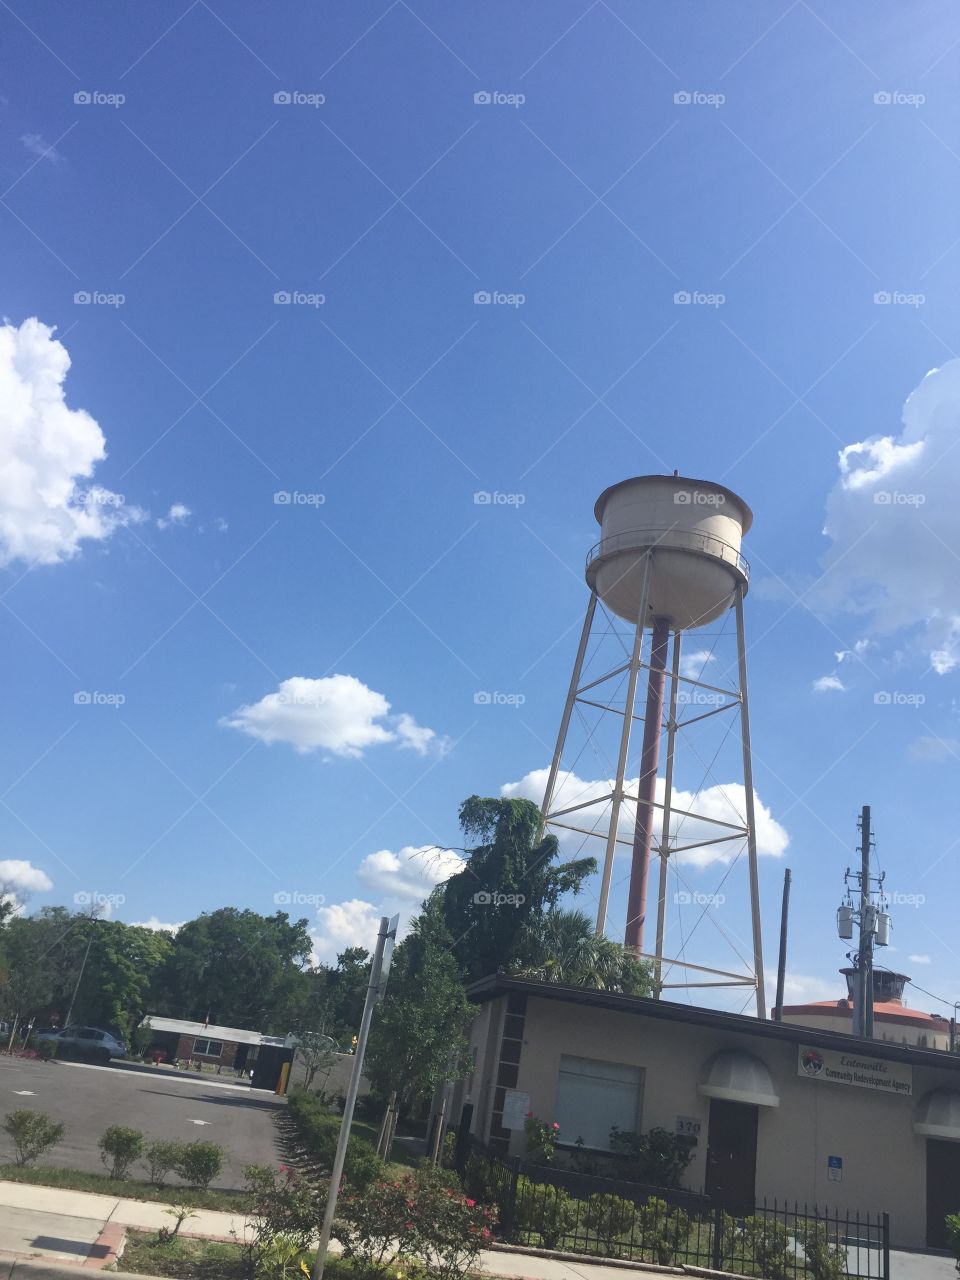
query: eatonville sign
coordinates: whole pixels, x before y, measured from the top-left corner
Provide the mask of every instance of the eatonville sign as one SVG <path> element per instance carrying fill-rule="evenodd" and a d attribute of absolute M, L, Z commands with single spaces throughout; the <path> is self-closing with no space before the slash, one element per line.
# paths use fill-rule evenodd
<path fill-rule="evenodd" d="M 912 1095 L 912 1067 L 875 1058 L 859 1056 L 841 1051 L 814 1048 L 801 1045 L 798 1051 L 798 1075 L 803 1077 L 904 1095 Z"/>

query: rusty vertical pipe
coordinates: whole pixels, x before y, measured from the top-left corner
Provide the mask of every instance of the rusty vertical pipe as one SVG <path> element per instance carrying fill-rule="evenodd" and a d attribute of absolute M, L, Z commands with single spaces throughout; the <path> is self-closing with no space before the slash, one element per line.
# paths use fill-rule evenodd
<path fill-rule="evenodd" d="M 654 832 L 655 792 L 658 768 L 669 634 L 669 620 L 658 617 L 653 621 L 650 663 L 638 788 L 638 796 L 624 945 L 642 953 L 650 856 Z"/>

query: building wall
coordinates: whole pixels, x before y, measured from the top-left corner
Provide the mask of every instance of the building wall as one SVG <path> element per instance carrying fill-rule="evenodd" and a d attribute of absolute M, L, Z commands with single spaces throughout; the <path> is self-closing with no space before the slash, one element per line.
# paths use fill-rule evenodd
<path fill-rule="evenodd" d="M 917 1103 L 932 1087 L 957 1085 L 957 1072 L 918 1066 L 913 1067 L 913 1096 L 899 1096 L 797 1076 L 797 1043 L 664 1021 L 657 1019 L 529 997 L 517 1088 L 530 1094 L 532 1110 L 545 1121 L 553 1120 L 560 1057 L 563 1053 L 646 1068 L 640 1128 L 659 1126 L 674 1132 L 678 1115 L 701 1119 L 701 1135 L 685 1183 L 696 1191 L 704 1185 L 710 1099 L 699 1094 L 698 1085 L 713 1054 L 726 1047 L 747 1052 L 766 1063 L 780 1098 L 780 1107 L 759 1107 L 756 1185 L 758 1197 L 795 1200 L 853 1212 L 891 1212 L 893 1242 L 906 1246 L 923 1246 L 926 1232 L 926 1141 L 911 1130 Z M 843 1157 L 843 1182 L 827 1181 L 827 1156 Z M 473 1131 L 480 1137 L 489 1123 L 490 1099 L 474 1118 Z M 516 1155 L 523 1153 L 523 1133 L 513 1134 L 509 1150 Z M 490 1004 L 505 1005 L 503 996 Z"/>
<path fill-rule="evenodd" d="M 916 1026 L 891 1021 L 877 1017 L 875 1021 L 875 1039 L 885 1042 L 948 1051 L 950 1042 L 949 1024 L 941 1028 L 926 1025 Z M 852 1013 L 815 1013 L 791 1014 L 784 1010 L 783 1022 L 790 1025 L 805 1026 L 845 1034 L 852 1034 Z"/>
<path fill-rule="evenodd" d="M 329 1071 L 319 1071 L 314 1077 L 310 1087 L 313 1092 L 322 1091 L 329 1096 L 346 1095 L 354 1060 L 353 1055 L 337 1053 Z M 303 1085 L 306 1077 L 306 1067 L 300 1055 L 295 1053 L 289 1078 L 288 1089 Z M 358 1096 L 365 1096 L 371 1091 L 367 1077 L 361 1076 Z"/>
<path fill-rule="evenodd" d="M 234 1043 L 222 1040 L 222 1051 L 220 1055 L 200 1055 L 194 1052 L 194 1044 L 197 1039 L 207 1039 L 211 1037 L 198 1037 L 191 1034 L 179 1034 L 177 1044 L 176 1055 L 180 1061 L 190 1058 L 196 1059 L 204 1063 L 218 1065 L 227 1068 L 232 1068 L 235 1060 L 238 1046 Z"/>

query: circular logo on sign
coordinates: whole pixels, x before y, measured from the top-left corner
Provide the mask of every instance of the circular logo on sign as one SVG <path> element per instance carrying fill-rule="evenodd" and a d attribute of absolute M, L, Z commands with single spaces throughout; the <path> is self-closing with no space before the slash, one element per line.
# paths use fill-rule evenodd
<path fill-rule="evenodd" d="M 822 1056 L 817 1050 L 809 1049 L 801 1052 L 801 1066 L 805 1074 L 812 1077 L 816 1077 L 820 1075 L 824 1068 L 824 1061 Z"/>

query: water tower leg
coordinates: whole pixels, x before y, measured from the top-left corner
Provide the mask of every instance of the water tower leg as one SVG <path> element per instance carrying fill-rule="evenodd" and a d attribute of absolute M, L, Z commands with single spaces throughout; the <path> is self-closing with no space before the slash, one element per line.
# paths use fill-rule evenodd
<path fill-rule="evenodd" d="M 653 571 L 653 552 L 649 551 L 644 557 L 644 567 L 637 621 L 629 669 L 628 684 L 623 719 L 616 777 L 611 798 L 611 811 L 602 874 L 596 929 L 597 934 L 602 934 L 605 929 L 608 900 L 617 840 L 620 810 L 622 805 L 630 739 L 639 671 L 641 666 L 643 636 L 650 585 Z"/>
<path fill-rule="evenodd" d="M 583 625 L 578 649 L 565 704 L 541 809 L 541 818 L 538 830 L 537 843 L 543 838 L 545 820 L 549 814 L 572 712 L 577 696 L 582 669 L 596 608 L 597 598 L 596 593 L 591 593 Z"/>
<path fill-rule="evenodd" d="M 674 635 L 667 733 L 665 784 L 659 854 L 660 858 L 655 960 L 655 995 L 659 998 L 661 991 L 663 948 L 665 929 L 665 913 L 670 845 L 670 832 L 675 745 L 677 724 L 677 708 L 681 643 L 681 634 L 678 630 Z"/>
<path fill-rule="evenodd" d="M 624 943 L 638 953 L 642 952 L 646 907 L 650 852 L 653 838 L 655 792 L 658 768 L 669 630 L 669 621 L 663 618 L 654 618 L 653 625 L 640 771 L 627 916 Z"/>
<path fill-rule="evenodd" d="M 752 765 L 743 610 L 743 586 L 737 586 L 735 601 L 741 709 L 741 729 L 747 834 L 754 965 L 757 996 L 757 1018 L 767 1019 L 763 962 L 754 795 Z"/>

